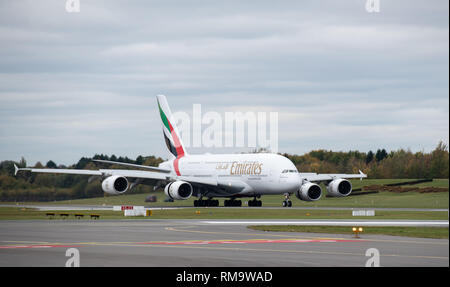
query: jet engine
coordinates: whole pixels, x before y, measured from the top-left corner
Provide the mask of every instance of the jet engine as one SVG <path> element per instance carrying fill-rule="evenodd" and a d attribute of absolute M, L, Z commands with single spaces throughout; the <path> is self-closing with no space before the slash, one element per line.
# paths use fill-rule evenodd
<path fill-rule="evenodd" d="M 306 201 L 316 201 L 320 199 L 322 194 L 322 191 L 320 186 L 314 183 L 309 182 L 305 182 L 305 183 L 301 185 L 299 189 L 295 192 L 295 196 L 301 200 Z"/>
<path fill-rule="evenodd" d="M 352 186 L 350 182 L 348 180 L 344 179 L 335 179 L 328 184 L 327 189 L 328 195 L 332 197 L 344 197 L 349 195 L 352 191 Z"/>
<path fill-rule="evenodd" d="M 104 192 L 111 194 L 119 194 L 123 193 L 128 190 L 129 184 L 128 185 L 128 181 L 125 177 L 118 175 L 112 175 L 114 176 L 110 176 L 104 180 L 103 180 L 102 184 L 102 188 Z"/>
<path fill-rule="evenodd" d="M 185 200 L 191 197 L 191 196 L 193 192 L 193 188 L 190 183 L 183 181 L 176 181 L 170 183 L 166 185 L 164 191 L 166 196 L 167 196 L 172 199 L 177 200 Z"/>

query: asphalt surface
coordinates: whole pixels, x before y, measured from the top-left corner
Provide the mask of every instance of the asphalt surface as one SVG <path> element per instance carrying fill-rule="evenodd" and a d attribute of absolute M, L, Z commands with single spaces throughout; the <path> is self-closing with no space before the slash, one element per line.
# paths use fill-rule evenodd
<path fill-rule="evenodd" d="M 79 249 L 80 259 L 80 266 L 257 266 L 364 266 L 370 257 L 365 255 L 368 249 L 375 248 L 380 252 L 380 266 L 449 266 L 449 240 L 397 237 L 389 236 L 363 235 L 358 239 L 350 235 L 265 232 L 248 229 L 245 224 L 238 222 L 224 224 L 220 221 L 192 220 L 142 220 L 64 220 L 0 221 L 0 266 L 65 266 L 67 260 L 66 251 L 69 247 Z"/>
<path fill-rule="evenodd" d="M 56 205 L 34 204 L 19 204 L 15 205 L 11 204 L 0 204 L 0 207 L 7 207 L 30 208 L 35 208 L 42 211 L 53 210 L 113 210 L 113 206 L 105 205 Z M 416 208 L 378 208 L 356 207 L 291 207 L 288 209 L 309 210 L 368 210 L 391 211 L 417 211 L 440 212 L 449 212 L 449 209 L 438 209 Z M 174 209 L 191 208 L 195 208 L 192 206 L 166 206 L 146 205 L 142 205 L 146 208 L 151 209 Z M 285 207 L 252 207 L 244 206 L 245 208 L 256 209 L 280 209 L 285 210 Z M 197 208 L 237 208 L 235 207 L 194 207 Z"/>

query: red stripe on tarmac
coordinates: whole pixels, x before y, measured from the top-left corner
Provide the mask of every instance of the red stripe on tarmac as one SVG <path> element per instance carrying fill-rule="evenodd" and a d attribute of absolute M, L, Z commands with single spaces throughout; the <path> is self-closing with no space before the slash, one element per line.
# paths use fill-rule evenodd
<path fill-rule="evenodd" d="M 143 242 L 137 244 L 160 245 L 196 245 L 219 244 L 241 244 L 274 243 L 325 243 L 348 242 L 354 242 L 358 241 L 359 242 L 363 240 L 345 240 L 323 239 L 280 239 L 278 240 L 232 240 L 210 241 L 188 241 L 166 242 Z"/>

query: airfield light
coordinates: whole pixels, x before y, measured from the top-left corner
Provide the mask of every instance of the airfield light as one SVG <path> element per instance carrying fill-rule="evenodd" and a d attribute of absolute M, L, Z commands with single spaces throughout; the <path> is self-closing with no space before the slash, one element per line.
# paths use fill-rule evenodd
<path fill-rule="evenodd" d="M 360 238 L 359 235 L 359 233 L 363 232 L 363 228 L 361 227 L 352 227 L 352 230 L 354 234 L 354 238 Z"/>

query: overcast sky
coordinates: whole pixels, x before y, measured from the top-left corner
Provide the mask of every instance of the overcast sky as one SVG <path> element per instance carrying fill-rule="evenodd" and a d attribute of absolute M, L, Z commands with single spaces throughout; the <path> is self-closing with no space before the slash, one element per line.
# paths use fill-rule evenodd
<path fill-rule="evenodd" d="M 23 155 L 30 165 L 52 159 L 59 164 L 73 164 L 82 156 L 92 156 L 96 153 L 114 154 L 134 158 L 138 155 L 166 156 L 155 98 L 158 93 L 166 95 L 172 110 L 192 113 L 192 104 L 202 104 L 202 112 L 251 111 L 279 112 L 279 152 L 303 154 L 313 149 L 350 150 L 368 151 L 383 148 L 390 150 L 404 149 L 432 151 L 440 140 L 449 142 L 449 1 L 380 0 L 380 13 L 368 13 L 365 8 L 366 0 L 320 1 L 121 1 L 80 0 L 80 13 L 67 13 L 64 0 L 15 1 L 0 1 L 0 160 L 19 160 Z M 190 151 L 218 153 L 223 150 L 210 148 Z"/>

